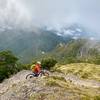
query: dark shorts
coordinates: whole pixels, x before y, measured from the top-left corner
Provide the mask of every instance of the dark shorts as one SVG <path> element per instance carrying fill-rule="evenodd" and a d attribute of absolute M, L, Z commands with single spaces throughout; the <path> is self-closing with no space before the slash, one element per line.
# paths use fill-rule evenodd
<path fill-rule="evenodd" d="M 37 77 L 40 75 L 38 73 L 34 73 L 34 76 Z"/>

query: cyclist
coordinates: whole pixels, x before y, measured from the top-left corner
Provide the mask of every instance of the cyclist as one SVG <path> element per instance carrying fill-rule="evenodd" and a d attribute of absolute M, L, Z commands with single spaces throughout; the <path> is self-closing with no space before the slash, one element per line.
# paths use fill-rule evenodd
<path fill-rule="evenodd" d="M 35 74 L 33 75 L 37 77 L 41 71 L 41 63 L 42 62 L 38 61 L 37 62 L 34 66 L 34 64 L 31 66 L 32 72 Z"/>

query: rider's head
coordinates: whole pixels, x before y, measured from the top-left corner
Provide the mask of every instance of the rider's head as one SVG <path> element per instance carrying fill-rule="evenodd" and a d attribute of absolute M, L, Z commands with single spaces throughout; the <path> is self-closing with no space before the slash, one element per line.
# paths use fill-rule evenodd
<path fill-rule="evenodd" d="M 41 65 L 41 62 L 39 61 L 37 61 L 37 64 Z"/>

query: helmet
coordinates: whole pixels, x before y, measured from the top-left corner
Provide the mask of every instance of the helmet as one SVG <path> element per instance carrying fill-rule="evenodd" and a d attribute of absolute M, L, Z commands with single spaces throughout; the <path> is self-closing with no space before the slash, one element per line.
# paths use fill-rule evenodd
<path fill-rule="evenodd" d="M 37 64 L 41 64 L 41 62 L 39 61 L 37 61 Z"/>

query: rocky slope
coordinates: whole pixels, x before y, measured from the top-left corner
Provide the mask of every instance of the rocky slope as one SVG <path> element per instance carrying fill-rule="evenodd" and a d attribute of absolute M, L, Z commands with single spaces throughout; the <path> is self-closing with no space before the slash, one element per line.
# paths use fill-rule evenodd
<path fill-rule="evenodd" d="M 26 80 L 25 77 L 28 73 L 32 73 L 31 72 L 27 70 L 23 70 L 10 78 L 6 80 L 2 83 L 0 85 L 0 100 L 91 100 L 100 100 L 100 81 L 89 79 L 83 79 L 78 76 L 74 75 L 75 74 L 68 73 L 67 75 L 63 73 L 59 72 L 51 72 L 49 77 L 36 77 L 29 79 Z"/>

